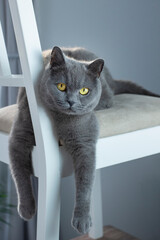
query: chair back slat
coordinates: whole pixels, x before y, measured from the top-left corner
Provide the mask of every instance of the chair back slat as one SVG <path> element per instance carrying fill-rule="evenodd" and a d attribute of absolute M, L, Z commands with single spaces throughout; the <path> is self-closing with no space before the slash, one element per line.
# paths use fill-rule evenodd
<path fill-rule="evenodd" d="M 36 143 L 42 147 L 42 138 L 41 129 L 38 110 L 37 100 L 35 94 L 36 84 L 38 80 L 43 69 L 43 62 L 41 48 L 37 28 L 34 13 L 32 2 L 31 0 L 26 1 L 20 0 L 9 0 L 9 4 L 12 18 L 15 35 L 17 43 L 17 46 L 19 54 L 21 66 L 24 79 L 24 85 L 26 89 L 27 96 L 31 115 L 33 125 L 36 141 Z"/>
<path fill-rule="evenodd" d="M 0 22 L 0 76 L 10 76 L 11 74 L 10 66 L 9 64 L 6 48 L 4 38 L 1 24 Z"/>
<path fill-rule="evenodd" d="M 13 74 L 9 76 L 1 76 L 0 74 L 0 86 L 11 87 L 24 87 L 24 79 L 23 75 L 17 74 L 19 75 L 13 75 Z"/>
<path fill-rule="evenodd" d="M 60 208 L 60 182 L 62 165 L 60 159 L 58 142 L 56 135 L 56 131 L 52 123 L 53 123 L 52 117 L 42 105 L 38 95 L 37 86 L 38 80 L 41 75 L 44 68 L 42 55 L 38 32 L 36 24 L 32 2 L 32 0 L 9 0 L 9 5 L 11 13 L 17 45 L 22 71 L 20 79 L 16 79 L 17 83 L 15 84 L 20 84 L 21 79 L 26 89 L 27 96 L 34 132 L 36 143 L 36 148 L 32 155 L 33 170 L 39 179 L 38 213 L 37 218 L 37 240 L 44 239 L 59 239 L 59 217 L 58 213 Z M 53 182 L 55 185 L 54 195 L 51 191 Z M 13 76 L 8 77 L 8 82 L 14 81 Z M 5 81 L 4 76 L 1 80 Z M 44 195 L 42 192 L 43 189 Z M 53 223 L 54 229 L 52 226 Z"/>
<path fill-rule="evenodd" d="M 20 0 L 9 0 L 9 2 L 14 29 L 17 42 L 17 44 L 21 65 L 23 74 L 25 78 L 26 82 L 26 87 L 28 86 L 28 82 L 31 81 L 35 83 L 37 81 L 40 74 L 43 69 L 43 61 L 41 48 L 37 27 L 34 12 L 32 2 L 31 0 L 26 1 Z"/>
<path fill-rule="evenodd" d="M 49 172 L 53 167 L 53 155 L 54 157 L 54 165 L 55 169 L 60 169 L 59 153 L 58 142 L 56 138 L 56 134 L 53 134 L 52 120 L 42 105 L 37 90 L 37 83 L 40 76 L 44 68 L 42 54 L 38 32 L 33 7 L 32 0 L 26 0 L 28 1 L 20 0 L 9 0 L 9 4 L 15 33 L 22 71 L 24 79 L 24 86 L 26 87 L 26 91 L 29 105 L 32 122 L 34 130 L 35 138 L 37 147 L 37 151 L 39 155 L 38 161 L 40 161 L 41 165 L 38 170 L 39 176 L 43 176 L 43 172 Z M 47 182 L 47 179 L 43 180 Z M 47 163 L 45 162 L 47 158 Z"/>

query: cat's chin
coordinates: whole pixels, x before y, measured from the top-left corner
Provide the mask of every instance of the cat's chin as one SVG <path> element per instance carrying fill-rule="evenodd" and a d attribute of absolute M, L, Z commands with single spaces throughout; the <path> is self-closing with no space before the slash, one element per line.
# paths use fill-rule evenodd
<path fill-rule="evenodd" d="M 67 115 L 83 115 L 88 113 L 91 111 L 81 110 L 76 110 L 69 108 L 67 109 L 59 109 L 59 113 L 60 112 Z"/>

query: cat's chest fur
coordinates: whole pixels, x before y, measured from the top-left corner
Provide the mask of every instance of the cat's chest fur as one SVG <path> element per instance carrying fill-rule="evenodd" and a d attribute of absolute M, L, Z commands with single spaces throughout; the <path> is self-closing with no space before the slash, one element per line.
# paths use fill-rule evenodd
<path fill-rule="evenodd" d="M 56 112 L 52 112 L 53 117 L 55 126 L 57 131 L 58 137 L 64 144 L 65 145 L 77 143 L 82 144 L 90 142 L 95 143 L 96 139 L 97 139 L 99 131 L 97 120 L 95 116 L 94 112 L 88 113 L 90 114 L 80 115 L 68 115 L 61 113 Z"/>

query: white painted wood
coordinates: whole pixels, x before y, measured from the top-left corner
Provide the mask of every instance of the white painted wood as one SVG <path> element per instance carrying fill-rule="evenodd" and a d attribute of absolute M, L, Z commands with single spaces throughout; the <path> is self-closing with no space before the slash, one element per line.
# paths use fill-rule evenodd
<path fill-rule="evenodd" d="M 58 172 L 56 168 L 55 170 L 53 164 L 52 167 L 49 173 L 47 170 L 47 183 L 45 186 L 42 175 L 39 179 L 38 194 L 38 215 L 37 234 L 37 240 L 54 240 L 59 239 L 59 220 L 60 200 L 60 184 L 61 180 L 59 172 Z M 45 214 L 44 216 L 44 211 L 43 209 L 45 206 Z M 44 205 L 44 202 L 46 202 L 46 205 Z"/>
<path fill-rule="evenodd" d="M 144 157 L 149 156 L 160 153 L 160 149 L 159 145 L 160 139 L 160 126 L 156 126 L 156 127 L 149 128 L 136 131 L 118 135 L 99 139 L 97 144 L 96 155 L 96 169 L 98 169 L 118 164 L 137 159 Z M 62 159 L 61 161 L 64 162 L 62 166 L 62 177 L 69 176 L 72 172 L 72 163 L 70 157 L 70 155 L 65 151 L 64 146 L 60 147 L 60 155 Z M 115 145 L 116 147 L 116 152 L 115 149 Z"/>
<path fill-rule="evenodd" d="M 17 87 L 23 87 L 24 85 L 24 79 L 23 75 L 11 75 L 9 76 L 0 76 L 0 86 L 4 86 Z"/>
<path fill-rule="evenodd" d="M 60 200 L 60 167 L 58 142 L 54 134 L 53 136 L 51 121 L 49 117 L 41 105 L 37 92 L 35 93 L 37 81 L 40 76 L 43 69 L 43 63 L 40 44 L 33 8 L 31 0 L 26 1 L 20 0 L 9 0 L 9 2 L 12 18 L 15 32 L 18 48 L 26 90 L 30 109 L 35 136 L 39 163 L 38 165 L 39 183 L 38 215 L 37 230 L 37 240 L 59 239 L 59 222 Z M 55 188 L 52 195 L 51 191 L 53 182 L 55 184 Z M 40 191 L 46 189 L 42 196 Z"/>
<path fill-rule="evenodd" d="M 91 207 L 91 212 L 92 222 L 93 224 L 91 229 L 89 233 L 89 236 L 93 239 L 97 239 L 103 236 L 103 222 L 102 205 L 102 200 L 101 185 L 101 181 L 100 170 L 96 170 L 95 182 L 94 184 L 92 196 Z"/>
<path fill-rule="evenodd" d="M 44 145 L 46 160 L 46 165 L 41 165 L 41 158 L 37 159 L 40 160 L 39 167 L 38 172 L 39 170 L 39 197 L 41 188 L 46 191 L 41 196 L 38 200 L 38 223 L 37 238 L 38 240 L 45 239 L 59 239 L 59 222 L 60 200 L 60 188 L 61 170 L 59 156 L 59 151 L 58 142 L 53 134 L 53 127 L 50 120 L 50 116 L 46 112 L 41 110 L 41 116 L 40 116 Z M 44 207 L 46 208 L 45 211 L 47 212 L 44 212 Z M 45 228 L 43 227 L 45 223 Z M 41 154 L 40 148 L 39 151 Z"/>
<path fill-rule="evenodd" d="M 97 169 L 107 167 L 112 165 L 117 164 L 136 159 L 155 154 L 160 153 L 160 148 L 159 144 L 160 140 L 160 126 L 156 126 L 156 127 L 149 128 L 136 131 L 124 134 L 114 136 L 102 139 L 99 139 L 97 146 L 97 163 L 96 167 Z"/>
<path fill-rule="evenodd" d="M 1 22 L 0 24 L 0 75 L 2 76 L 6 76 L 11 75 L 10 67 L 8 59 L 7 54 L 5 43 L 3 34 L 2 29 Z"/>
<path fill-rule="evenodd" d="M 156 154 L 160 153 L 159 144 L 160 130 L 160 126 L 144 129 L 137 131 L 105 138 L 98 140 L 97 147 L 97 160 L 96 169 L 98 169 L 109 166 L 129 161 Z M 73 170 L 72 160 L 70 156 L 62 145 L 59 150 L 59 154 L 61 177 L 66 177 L 72 174 Z M 8 134 L 6 133 L 0 132 L 0 140 L 2 148 L 1 149 L 0 156 L 5 156 L 5 159 L 0 160 L 9 163 L 9 158 L 7 150 L 8 146 Z M 38 168 L 39 161 L 38 157 L 38 150 L 36 146 L 35 146 L 32 153 L 33 159 L 33 166 L 36 171 L 35 176 L 39 177 Z M 119 151 L 114 151 L 116 144 L 116 149 L 119 148 Z"/>

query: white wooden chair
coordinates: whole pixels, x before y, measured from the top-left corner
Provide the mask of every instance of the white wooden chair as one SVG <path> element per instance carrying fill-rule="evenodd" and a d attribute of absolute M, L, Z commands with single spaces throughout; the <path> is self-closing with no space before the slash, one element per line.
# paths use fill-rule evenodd
<path fill-rule="evenodd" d="M 37 240 L 59 240 L 60 186 L 61 178 L 72 174 L 72 161 L 62 147 L 59 147 L 54 128 L 51 123 L 50 118 L 40 104 L 36 90 L 36 84 L 43 68 L 43 62 L 40 45 L 33 8 L 31 0 L 26 1 L 20 0 L 9 0 L 9 4 L 11 12 L 17 43 L 23 75 L 12 75 L 10 71 L 5 45 L 1 27 L 0 30 L 0 86 L 24 86 L 26 89 L 34 130 L 36 142 L 32 155 L 34 173 L 38 178 L 38 197 Z M 92 211 L 93 226 L 89 234 L 94 239 L 101 237 L 103 235 L 102 226 L 103 228 L 102 218 L 100 171 L 98 169 L 124 162 L 155 154 L 160 152 L 160 113 L 159 109 L 160 103 L 160 99 L 151 97 L 127 95 L 116 96 L 115 108 L 96 112 L 101 126 L 100 137 L 97 144 L 97 170 L 96 179 L 93 192 L 92 207 Z M 16 105 L 0 109 L 0 161 L 9 164 L 8 147 L 8 136 L 14 116 L 16 113 Z M 127 108 L 124 101 L 131 103 L 131 107 Z M 133 114 L 135 109 L 139 115 Z M 146 119 L 144 122 L 144 114 Z M 140 108 L 137 107 L 142 104 Z M 117 150 L 115 152 L 115 145 Z M 153 115 L 154 121 L 151 115 Z"/>

